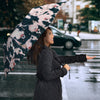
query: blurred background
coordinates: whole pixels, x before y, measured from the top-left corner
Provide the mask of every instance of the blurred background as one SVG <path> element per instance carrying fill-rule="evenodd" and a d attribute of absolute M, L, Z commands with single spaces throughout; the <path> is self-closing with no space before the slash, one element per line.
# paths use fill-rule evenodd
<path fill-rule="evenodd" d="M 77 24 L 79 24 L 81 25 L 81 29 L 85 31 L 95 32 L 94 29 L 95 25 L 97 28 L 97 32 L 100 32 L 100 26 L 99 22 L 100 18 L 100 9 L 99 4 L 100 6 L 100 1 L 98 0 L 0 0 L 0 28 L 14 28 L 18 23 L 22 21 L 22 20 L 25 16 L 29 12 L 31 8 L 42 5 L 50 3 L 58 2 L 63 1 L 67 1 L 66 5 L 63 8 L 56 17 L 54 21 L 55 26 L 58 28 L 61 27 L 58 25 L 59 21 L 59 20 L 63 20 L 61 21 L 63 26 L 62 27 L 63 30 L 65 28 L 63 27 L 65 23 L 67 23 L 71 22 L 73 24 L 73 28 L 77 27 Z"/>
<path fill-rule="evenodd" d="M 78 63 L 70 64 L 71 68 L 70 74 L 70 80 L 67 74 L 62 80 L 63 93 L 62 96 L 63 96 L 63 100 L 100 100 L 100 0 L 0 0 L 0 100 L 33 100 L 34 91 L 36 80 L 36 66 L 28 64 L 27 62 L 27 58 L 25 56 L 24 58 L 21 62 L 16 65 L 14 71 L 9 73 L 8 77 L 6 79 L 4 76 L 4 71 L 3 73 L 4 68 L 3 63 L 3 43 L 6 43 L 7 39 L 15 28 L 17 24 L 19 24 L 32 8 L 46 4 L 48 4 L 63 1 L 67 1 L 63 8 L 59 12 L 51 25 L 52 30 L 55 35 L 55 40 L 57 44 L 56 44 L 50 47 L 55 50 L 59 55 L 70 56 L 80 54 L 85 54 L 91 56 L 96 56 L 96 58 L 83 63 Z M 61 40 L 66 40 L 65 43 L 60 43 L 63 41 Z"/>
<path fill-rule="evenodd" d="M 11 33 L 17 24 L 19 24 L 22 20 L 28 13 L 31 9 L 31 8 L 39 6 L 46 4 L 58 2 L 65 1 L 67 1 L 66 5 L 60 11 L 53 22 L 52 25 L 59 29 L 64 30 L 68 29 L 66 24 L 72 23 L 72 29 L 73 31 L 77 31 L 79 25 L 81 31 L 86 32 L 96 33 L 96 34 L 100 33 L 100 9 L 99 4 L 100 6 L 100 1 L 98 0 L 0 0 L 0 36 L 1 38 L 3 34 L 3 39 L 5 34 L 10 32 Z M 5 38 L 6 40 L 6 35 Z"/>

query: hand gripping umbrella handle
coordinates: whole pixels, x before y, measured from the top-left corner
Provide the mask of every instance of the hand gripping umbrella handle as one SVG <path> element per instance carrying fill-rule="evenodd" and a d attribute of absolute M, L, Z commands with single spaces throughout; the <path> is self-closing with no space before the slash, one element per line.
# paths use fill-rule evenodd
<path fill-rule="evenodd" d="M 69 79 L 71 79 L 70 73 L 70 69 L 69 72 Z M 62 63 L 61 66 L 64 66 L 66 64 Z"/>

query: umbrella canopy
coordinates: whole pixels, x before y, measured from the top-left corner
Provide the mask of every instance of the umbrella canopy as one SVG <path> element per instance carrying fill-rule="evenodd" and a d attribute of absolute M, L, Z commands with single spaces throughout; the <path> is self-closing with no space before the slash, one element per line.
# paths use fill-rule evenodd
<path fill-rule="evenodd" d="M 53 20 L 58 12 L 61 8 L 62 4 L 66 3 L 64 2 L 59 2 L 61 3 L 56 3 L 44 5 L 39 7 L 33 8 L 31 10 L 27 16 L 26 14 L 26 16 L 21 23 L 17 25 L 15 29 L 10 36 L 7 41 L 7 43 L 4 47 L 5 56 L 4 67 L 9 69 L 13 69 L 17 62 L 18 62 L 25 56 L 36 40 L 38 40 L 38 38 L 40 35 L 41 34 L 45 31 L 53 21 Z"/>

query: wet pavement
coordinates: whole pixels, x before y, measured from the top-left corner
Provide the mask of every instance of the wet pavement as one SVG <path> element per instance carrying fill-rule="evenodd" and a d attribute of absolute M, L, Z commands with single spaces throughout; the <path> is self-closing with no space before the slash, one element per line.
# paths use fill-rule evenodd
<path fill-rule="evenodd" d="M 67 83 L 67 87 L 66 85 L 67 91 L 67 95 L 68 93 L 69 100 L 99 100 L 100 98 L 100 94 L 99 96 L 100 90 L 100 48 L 99 44 L 100 46 L 100 41 L 93 41 L 87 40 L 89 41 L 85 40 L 87 41 L 82 41 L 82 46 L 78 49 L 80 50 L 74 50 L 75 54 L 86 54 L 90 56 L 92 56 L 96 55 L 96 58 L 91 60 L 89 60 L 86 62 L 82 64 L 83 63 L 79 64 L 79 63 L 69 65 L 71 66 L 71 79 L 69 80 L 70 79 L 65 80 Z"/>
<path fill-rule="evenodd" d="M 83 40 L 100 40 L 100 33 L 95 33 L 97 34 L 86 32 L 80 32 L 79 37 Z M 69 33 L 67 30 L 66 34 L 72 35 L 73 36 L 77 36 L 77 31 L 74 31 L 70 34 Z M 63 30 L 62 31 L 65 35 L 65 32 Z"/>
<path fill-rule="evenodd" d="M 0 77 L 0 100 L 34 100 L 32 98 L 34 94 L 34 90 L 36 79 L 36 77 L 32 75 L 10 75 L 6 78 L 8 79 L 6 79 L 2 77 Z"/>
<path fill-rule="evenodd" d="M 96 55 L 96 58 L 88 61 L 84 63 L 78 63 L 70 64 L 71 68 L 70 73 L 70 80 L 69 78 L 69 74 L 67 74 L 64 78 L 60 79 L 62 80 L 63 94 L 63 100 L 100 100 L 100 62 L 100 41 L 98 40 L 84 40 L 82 41 L 82 45 L 79 49 L 71 50 L 70 51 L 59 48 L 53 48 L 58 54 L 63 55 L 69 55 L 82 54 L 86 54 L 90 56 L 92 56 Z M 35 77 L 36 71 L 36 67 L 31 65 L 28 65 L 26 61 L 26 58 L 17 65 L 16 66 L 14 71 L 10 73 L 9 74 L 7 78 L 5 78 L 3 73 L 2 56 L 2 50 L 0 47 L 0 73 L 0 100 L 33 100 L 34 90 L 35 85 L 36 81 L 36 75 Z"/>

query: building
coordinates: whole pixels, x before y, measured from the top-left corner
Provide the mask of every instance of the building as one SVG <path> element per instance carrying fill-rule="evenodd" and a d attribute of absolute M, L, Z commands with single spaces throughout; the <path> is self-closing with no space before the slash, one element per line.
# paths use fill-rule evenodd
<path fill-rule="evenodd" d="M 90 1 L 80 0 L 58 0 L 61 1 L 66 1 L 67 2 L 65 7 L 63 9 L 67 17 L 66 22 L 73 22 L 71 23 L 76 24 L 80 23 L 81 18 L 79 14 L 80 14 L 79 11 L 81 9 L 82 9 L 86 7 L 90 7 L 89 3 L 90 5 Z"/>
<path fill-rule="evenodd" d="M 73 0 L 73 9 L 74 7 L 73 12 L 73 24 L 81 23 L 80 22 L 81 18 L 80 15 L 79 10 L 85 8 L 86 7 L 87 8 L 88 7 L 89 8 L 90 1 L 78 0 Z"/>

